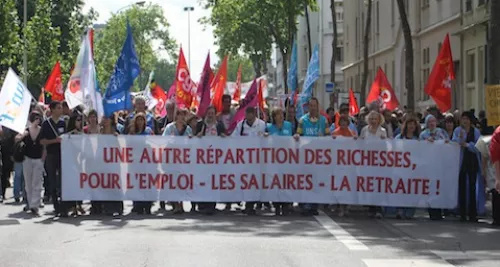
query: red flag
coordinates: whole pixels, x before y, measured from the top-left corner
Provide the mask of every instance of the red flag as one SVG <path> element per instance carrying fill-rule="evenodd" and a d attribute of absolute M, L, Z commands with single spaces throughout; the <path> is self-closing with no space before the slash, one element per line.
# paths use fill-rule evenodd
<path fill-rule="evenodd" d="M 227 134 L 230 135 L 236 127 L 239 122 L 243 120 L 244 120 L 247 108 L 257 106 L 258 98 L 258 88 L 257 81 L 255 78 L 254 80 L 244 99 L 242 99 L 241 104 L 238 109 L 234 116 L 229 128 L 227 130 Z"/>
<path fill-rule="evenodd" d="M 46 95 L 47 93 L 50 97 L 51 101 L 62 101 L 65 99 L 64 94 L 62 81 L 62 77 L 60 63 L 58 60 L 57 62 L 53 68 L 51 73 L 45 84 L 44 89 Z M 45 94 L 44 97 L 45 99 Z"/>
<path fill-rule="evenodd" d="M 387 78 L 383 70 L 379 66 L 376 77 L 371 87 L 370 92 L 366 101 L 367 103 L 371 103 L 377 101 L 380 105 L 382 109 L 394 110 L 400 105 L 392 87 Z"/>
<path fill-rule="evenodd" d="M 226 86 L 227 78 L 227 64 L 228 56 L 225 56 L 221 65 L 215 77 L 213 82 L 214 94 L 212 101 L 212 105 L 214 105 L 217 110 L 217 112 L 222 112 L 223 109 L 222 104 L 222 98 L 224 94 Z"/>
<path fill-rule="evenodd" d="M 451 109 L 451 81 L 455 80 L 455 76 L 451 48 L 450 44 L 449 35 L 447 34 L 444 41 L 426 85 L 425 87 L 425 91 L 436 103 L 441 112 L 445 112 Z"/>
<path fill-rule="evenodd" d="M 242 65 L 240 64 L 238 69 L 236 83 L 235 91 L 233 95 L 233 101 L 239 102 L 241 98 L 241 89 L 242 69 Z"/>
<path fill-rule="evenodd" d="M 175 84 L 176 88 L 175 92 L 176 94 L 176 101 L 179 107 L 189 108 L 193 100 L 192 91 L 194 84 L 191 80 L 189 70 L 181 47 L 180 52 L 179 59 L 177 67 Z"/>
<path fill-rule="evenodd" d="M 359 113 L 359 109 L 358 105 L 357 100 L 351 87 L 349 90 L 349 112 L 350 116 L 354 116 L 358 114 Z"/>
<path fill-rule="evenodd" d="M 258 85 L 258 106 L 263 112 L 265 105 L 265 100 L 263 96 L 263 91 L 266 86 L 266 82 L 264 79 L 260 79 Z"/>
<path fill-rule="evenodd" d="M 211 99 L 211 89 L 210 87 L 213 80 L 213 73 L 210 66 L 210 54 L 208 54 L 205 63 L 200 79 L 197 90 L 200 101 L 199 106 L 197 112 L 197 117 L 204 117 L 207 109 L 209 107 Z"/>
<path fill-rule="evenodd" d="M 89 28 L 90 32 L 89 36 L 91 49 L 92 55 L 94 55 L 94 29 L 90 29 Z"/>
<path fill-rule="evenodd" d="M 40 96 L 39 94 L 38 102 L 46 104 L 45 103 L 45 90 L 43 87 L 41 90 Z"/>
<path fill-rule="evenodd" d="M 157 115 L 161 115 L 161 113 L 164 109 L 168 98 L 167 95 L 164 90 L 160 86 L 155 83 L 157 82 L 152 82 L 151 85 L 151 94 L 158 102 L 155 108 L 155 114 Z"/>

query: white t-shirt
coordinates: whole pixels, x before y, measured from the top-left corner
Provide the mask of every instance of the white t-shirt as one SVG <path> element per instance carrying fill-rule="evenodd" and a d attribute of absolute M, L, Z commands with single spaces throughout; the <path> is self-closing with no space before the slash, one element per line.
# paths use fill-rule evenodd
<path fill-rule="evenodd" d="M 495 188 L 496 174 L 495 166 L 491 163 L 490 157 L 489 148 L 492 136 L 484 136 L 479 138 L 476 144 L 476 147 L 481 154 L 483 162 L 484 161 L 486 161 L 487 165 L 486 164 L 486 169 L 484 174 L 486 178 L 487 183 L 487 187 L 491 189 Z"/>
<path fill-rule="evenodd" d="M 237 125 L 232 134 L 232 136 L 261 136 L 265 133 L 266 129 L 266 124 L 263 120 L 259 119 L 256 119 L 252 125 L 248 125 L 247 120 L 240 121 Z M 242 129 L 243 126 L 243 131 Z"/>
<path fill-rule="evenodd" d="M 217 128 L 217 124 L 216 123 L 211 125 L 205 124 L 206 126 L 205 132 L 205 136 L 218 136 Z"/>
<path fill-rule="evenodd" d="M 360 134 L 360 138 L 363 138 L 369 140 L 379 140 L 382 138 L 387 138 L 387 133 L 385 129 L 381 127 L 379 127 L 376 132 L 377 133 L 371 133 L 369 130 L 369 126 L 368 125 L 364 127 L 363 127 Z"/>

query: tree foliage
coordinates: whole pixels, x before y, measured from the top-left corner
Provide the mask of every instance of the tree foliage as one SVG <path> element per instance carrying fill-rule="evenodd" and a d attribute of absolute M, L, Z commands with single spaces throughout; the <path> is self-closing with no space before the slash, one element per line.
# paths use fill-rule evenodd
<path fill-rule="evenodd" d="M 175 41 L 171 38 L 168 29 L 169 25 L 163 13 L 163 9 L 158 5 L 154 4 L 150 4 L 144 7 L 135 6 L 121 13 L 113 15 L 108 21 L 106 27 L 96 33 L 95 40 L 95 61 L 97 65 L 98 78 L 101 88 L 106 88 L 121 50 L 126 37 L 126 24 L 128 20 L 132 28 L 136 51 L 141 65 L 142 72 L 138 79 L 136 90 L 143 87 L 146 83 L 150 72 L 155 69 L 159 52 L 166 51 L 170 58 L 175 58 L 176 45 Z M 154 42 L 160 42 L 160 48 L 156 51 L 151 44 Z M 156 79 L 165 74 L 155 71 Z"/>
<path fill-rule="evenodd" d="M 20 51 L 20 47 L 21 43 L 19 33 L 19 22 L 16 10 L 15 0 L 0 0 L 0 83 L 2 83 L 9 66 L 14 66 L 19 60 L 21 56 Z"/>
<path fill-rule="evenodd" d="M 265 71 L 267 61 L 271 55 L 271 50 L 274 43 L 283 56 L 284 79 L 285 83 L 287 74 L 289 53 L 293 44 L 293 40 L 297 31 L 297 17 L 303 14 L 306 6 L 310 7 L 314 10 L 317 8 L 315 0 L 247 0 L 243 1 L 221 0 L 204 0 L 205 7 L 211 9 L 211 16 L 202 20 L 202 22 L 210 24 L 214 26 L 214 34 L 216 38 L 216 42 L 219 46 L 219 54 L 227 54 L 225 53 L 237 54 L 240 52 L 248 56 L 253 64 L 255 72 L 258 75 Z"/>
<path fill-rule="evenodd" d="M 168 90 L 173 83 L 175 79 L 176 71 L 176 67 L 177 67 L 175 63 L 173 63 L 166 59 L 159 59 L 156 63 L 154 68 L 155 74 L 155 82 L 161 87 L 165 90 Z"/>
<path fill-rule="evenodd" d="M 228 81 L 236 82 L 238 69 L 241 63 L 242 69 L 242 83 L 252 81 L 255 77 L 255 72 L 251 61 L 248 57 L 244 56 L 237 55 L 235 56 L 230 56 L 228 60 Z M 219 61 L 215 66 L 215 71 L 218 70 L 222 61 Z"/>
<path fill-rule="evenodd" d="M 6 70 L 11 66 L 17 73 L 22 74 L 23 56 L 24 48 L 23 39 L 26 32 L 26 45 L 28 60 L 28 86 L 35 97 L 46 80 L 56 60 L 60 60 L 64 77 L 67 78 L 77 56 L 81 38 L 85 30 L 97 18 L 97 13 L 92 10 L 86 15 L 82 11 L 84 4 L 83 0 L 27 0 L 27 25 L 25 29 L 23 24 L 24 10 L 24 0 L 0 0 L 0 79 L 4 78 Z"/>
<path fill-rule="evenodd" d="M 38 0 L 34 15 L 30 20 L 24 30 L 26 37 L 26 47 L 28 58 L 28 88 L 31 88 L 32 92 L 36 95 L 44 85 L 47 78 L 53 66 L 60 57 L 58 51 L 60 42 L 59 40 L 61 35 L 59 27 L 53 27 L 51 19 L 52 6 L 50 0 Z M 21 73 L 25 74 L 23 69 Z M 19 65 L 22 66 L 22 61 Z"/>

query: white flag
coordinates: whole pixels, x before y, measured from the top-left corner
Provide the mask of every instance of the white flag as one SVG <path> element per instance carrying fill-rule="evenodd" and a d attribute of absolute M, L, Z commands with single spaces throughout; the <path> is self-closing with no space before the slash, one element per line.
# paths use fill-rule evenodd
<path fill-rule="evenodd" d="M 102 96 L 98 88 L 95 66 L 91 46 L 91 39 L 90 37 L 92 29 L 89 29 L 85 38 L 83 39 L 73 72 L 68 83 L 68 87 L 65 92 L 65 97 L 70 108 L 75 108 L 76 106 L 83 105 L 86 111 L 93 109 L 97 111 L 99 120 L 104 114 Z"/>
<path fill-rule="evenodd" d="M 149 76 L 148 82 L 144 91 L 143 92 L 143 97 L 144 97 L 146 101 L 146 105 L 149 110 L 151 110 L 158 104 L 158 100 L 156 98 L 155 99 L 151 93 L 151 84 L 154 78 L 154 71 L 152 71 Z"/>
<path fill-rule="evenodd" d="M 8 72 L 0 92 L 0 125 L 11 129 L 19 133 L 23 133 L 27 123 L 32 99 L 32 95 L 13 70 L 9 68 Z"/>

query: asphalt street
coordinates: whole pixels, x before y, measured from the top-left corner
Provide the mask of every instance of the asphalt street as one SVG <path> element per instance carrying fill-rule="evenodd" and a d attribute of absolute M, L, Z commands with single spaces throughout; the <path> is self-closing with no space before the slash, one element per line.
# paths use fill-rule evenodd
<path fill-rule="evenodd" d="M 256 266 L 283 267 L 341 266 L 358 267 L 450 267 L 455 266 L 498 267 L 500 263 L 500 229 L 490 227 L 486 222 L 478 224 L 460 223 L 453 220 L 432 222 L 423 217 L 408 221 L 386 219 L 377 221 L 367 218 L 362 214 L 352 213 L 349 217 L 341 218 L 323 213 L 314 217 L 274 217 L 272 213 L 263 211 L 259 216 L 249 217 L 235 211 L 229 213 L 221 212 L 213 216 L 189 213 L 183 215 L 157 214 L 149 216 L 127 215 L 120 218 L 85 216 L 74 218 L 55 219 L 50 214 L 52 207 L 48 205 L 41 211 L 42 216 L 35 218 L 23 212 L 22 207 L 10 199 L 0 206 L 0 267 L 81 267 L 100 266 L 149 267 L 156 266 L 189 267 L 193 266 L 210 267 L 252 267 Z M 127 209 L 131 210 L 131 203 L 127 203 Z"/>

